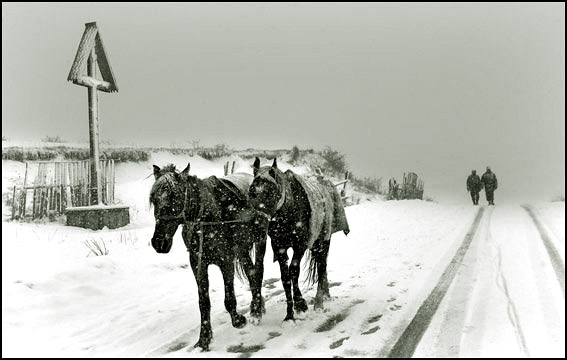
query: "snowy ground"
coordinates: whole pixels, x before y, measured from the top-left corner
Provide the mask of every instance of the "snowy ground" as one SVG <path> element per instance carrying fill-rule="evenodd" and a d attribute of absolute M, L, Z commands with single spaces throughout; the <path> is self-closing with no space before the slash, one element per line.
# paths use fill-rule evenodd
<path fill-rule="evenodd" d="M 223 162 L 237 160 L 237 171 L 251 172 L 249 161 L 227 158 L 212 162 L 199 158 L 177 157 L 167 153 L 154 153 L 151 162 L 118 164 L 116 194 L 131 207 L 131 224 L 121 229 L 95 231 L 65 226 L 55 223 L 18 223 L 5 220 L 10 209 L 3 208 L 2 243 L 2 356 L 56 356 L 295 357 L 374 357 L 387 355 L 449 264 L 470 228 L 478 208 L 467 203 L 449 204 L 419 201 L 381 201 L 376 199 L 345 208 L 352 232 L 348 236 L 338 233 L 333 236 L 329 259 L 329 276 L 332 298 L 323 312 L 310 311 L 293 324 L 281 322 L 285 315 L 285 295 L 268 244 L 264 288 L 267 311 L 260 325 L 234 329 L 224 308 L 222 278 L 218 269 L 210 267 L 213 340 L 210 353 L 201 353 L 191 347 L 198 339 L 200 325 L 196 286 L 179 230 L 170 254 L 156 254 L 149 244 L 154 223 L 148 202 L 148 194 L 153 181 L 151 163 L 162 165 L 172 161 L 181 170 L 191 159 L 191 172 L 199 176 L 222 175 Z M 527 212 L 516 203 L 486 209 L 456 276 L 416 351 L 415 356 L 565 356 L 565 314 L 564 297 L 540 236 Z M 564 202 L 531 204 L 564 262 Z M 23 168 L 21 163 L 3 161 L 3 192 L 20 176 Z M 247 313 L 251 297 L 247 285 L 235 281 L 238 305 L 241 313 Z M 109 250 L 108 256 L 89 256 L 84 240 L 104 242 Z M 303 285 L 303 292 L 309 303 L 316 289 Z"/>

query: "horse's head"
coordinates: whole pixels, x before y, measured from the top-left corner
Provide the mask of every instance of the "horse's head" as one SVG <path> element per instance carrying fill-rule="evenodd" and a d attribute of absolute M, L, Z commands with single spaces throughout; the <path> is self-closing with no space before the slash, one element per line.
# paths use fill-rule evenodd
<path fill-rule="evenodd" d="M 265 215 L 266 219 L 271 219 L 277 210 L 282 206 L 284 199 L 283 179 L 284 175 L 277 167 L 277 160 L 274 159 L 272 166 L 267 166 L 260 168 L 260 160 L 256 157 L 253 167 L 254 178 L 249 190 L 249 195 L 251 206 L 261 214 Z"/>
<path fill-rule="evenodd" d="M 180 173 L 175 170 L 175 166 L 170 164 L 161 169 L 154 164 L 154 172 L 155 182 L 152 187 L 150 194 L 150 202 L 154 209 L 154 216 L 156 221 L 154 233 L 151 242 L 154 249 L 159 253 L 168 253 L 171 249 L 173 237 L 178 227 L 184 220 L 185 203 L 186 201 L 187 181 L 190 165 Z"/>

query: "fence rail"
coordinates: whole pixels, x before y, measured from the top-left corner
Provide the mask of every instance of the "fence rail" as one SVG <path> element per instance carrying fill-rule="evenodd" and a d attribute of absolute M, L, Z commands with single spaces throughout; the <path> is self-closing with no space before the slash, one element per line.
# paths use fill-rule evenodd
<path fill-rule="evenodd" d="M 67 207 L 86 206 L 91 205 L 90 162 L 86 161 L 36 162 L 26 162 L 26 167 L 23 186 L 14 186 L 13 192 L 12 213 L 12 219 L 30 217 L 34 219 L 41 218 L 51 215 L 62 215 Z M 99 164 L 100 168 L 100 180 L 103 204 L 114 204 L 114 191 L 115 183 L 114 160 L 101 160 Z"/>

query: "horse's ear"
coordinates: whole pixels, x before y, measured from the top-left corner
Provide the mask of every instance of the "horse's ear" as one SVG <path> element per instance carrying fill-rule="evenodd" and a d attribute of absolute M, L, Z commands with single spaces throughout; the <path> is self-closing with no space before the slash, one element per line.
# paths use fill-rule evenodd
<path fill-rule="evenodd" d="M 253 172 L 254 176 L 256 176 L 260 168 L 260 160 L 257 156 L 253 164 Z"/>
<path fill-rule="evenodd" d="M 269 174 L 272 178 L 276 179 L 276 172 L 274 167 L 271 167 L 269 170 Z"/>
<path fill-rule="evenodd" d="M 160 170 L 161 170 L 159 166 L 155 165 L 153 165 L 153 173 L 156 180 L 157 180 L 160 175 Z"/>
<path fill-rule="evenodd" d="M 273 168 L 277 168 L 277 158 L 274 158 L 272 166 Z"/>
<path fill-rule="evenodd" d="M 185 169 L 181 172 L 182 177 L 183 177 L 187 178 L 189 175 L 190 168 L 190 164 L 189 162 Z"/>

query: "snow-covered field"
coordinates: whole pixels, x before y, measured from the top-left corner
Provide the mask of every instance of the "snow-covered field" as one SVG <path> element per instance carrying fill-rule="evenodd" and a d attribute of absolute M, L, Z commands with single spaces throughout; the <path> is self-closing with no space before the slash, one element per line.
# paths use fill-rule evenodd
<path fill-rule="evenodd" d="M 121 229 L 95 231 L 50 223 L 7 222 L 8 208 L 3 207 L 2 240 L 2 356 L 130 356 L 221 357 L 255 356 L 270 357 L 383 357 L 398 339 L 451 261 L 470 228 L 477 211 L 465 198 L 461 205 L 419 201 L 383 201 L 377 198 L 345 208 L 352 232 L 348 236 L 338 233 L 333 236 L 328 263 L 331 298 L 324 312 L 309 311 L 294 323 L 283 323 L 286 305 L 277 264 L 273 263 L 270 245 L 267 250 L 263 293 L 266 299 L 266 312 L 260 325 L 234 329 L 224 308 L 222 279 L 219 269 L 210 267 L 213 340 L 210 353 L 202 353 L 192 347 L 198 338 L 200 321 L 196 283 L 188 265 L 188 255 L 178 230 L 170 254 L 157 254 L 150 245 L 154 222 L 147 199 L 153 180 L 151 164 L 164 165 L 171 162 L 181 169 L 191 160 L 191 172 L 199 176 L 222 175 L 224 161 L 236 160 L 236 171 L 252 172 L 249 161 L 234 157 L 211 162 L 198 157 L 175 156 L 165 152 L 152 154 L 151 162 L 118 164 L 116 195 L 131 208 L 131 224 Z M 520 204 L 487 208 L 461 267 L 416 351 L 419 356 L 565 356 L 564 298 L 538 233 Z M 564 202 L 542 203 L 532 204 L 564 261 Z M 23 163 L 3 161 L 3 193 L 23 175 Z M 241 313 L 247 313 L 251 295 L 246 285 L 235 281 L 238 306 Z M 85 240 L 104 242 L 109 252 L 107 256 L 88 256 Z M 303 286 L 303 293 L 308 302 L 315 296 L 315 288 Z M 285 169 L 291 166 L 280 160 L 279 166 Z M 299 172 L 306 172 L 307 168 L 293 168 Z"/>

